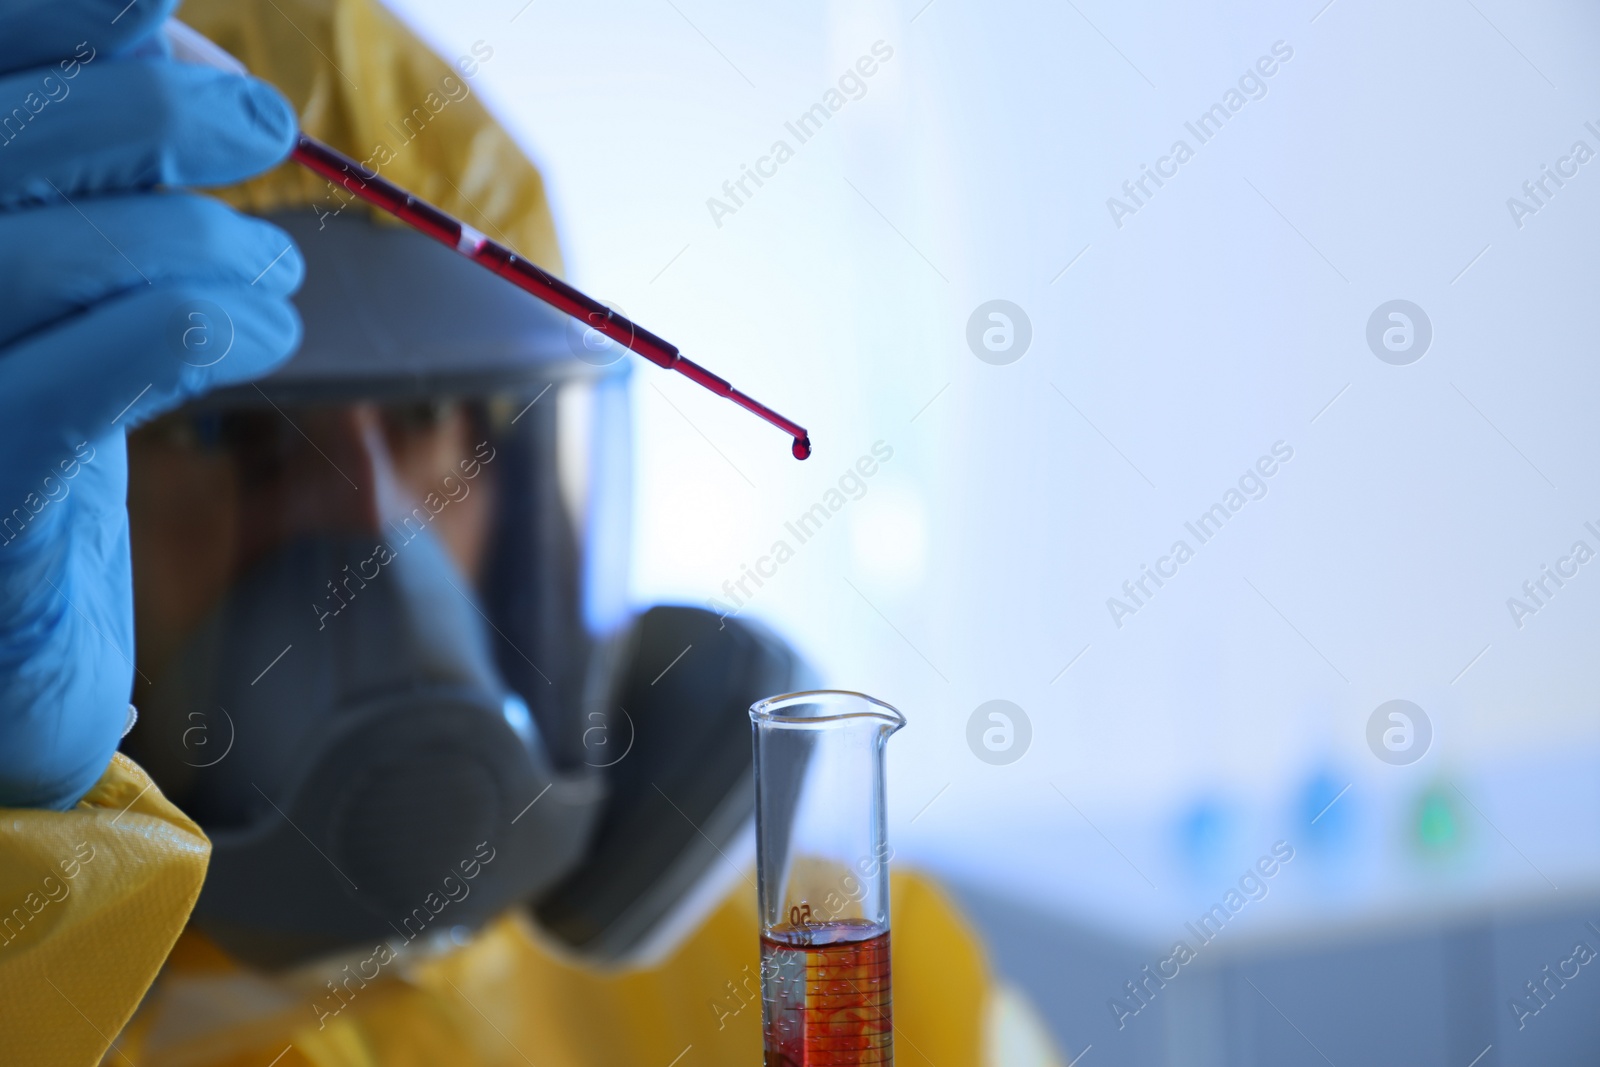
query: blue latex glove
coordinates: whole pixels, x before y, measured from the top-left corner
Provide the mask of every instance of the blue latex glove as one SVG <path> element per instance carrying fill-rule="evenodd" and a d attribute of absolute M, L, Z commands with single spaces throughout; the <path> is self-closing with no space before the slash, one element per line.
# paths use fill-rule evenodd
<path fill-rule="evenodd" d="M 150 47 L 175 0 L 12 0 L 0 6 L 0 806 L 67 808 L 103 774 L 123 732 L 134 673 L 132 598 L 126 499 L 126 430 L 207 390 L 261 376 L 283 361 L 299 343 L 299 321 L 287 298 L 303 277 L 301 256 L 281 230 L 174 187 L 235 183 L 284 159 L 297 126 L 291 107 L 262 82 L 152 56 Z"/>

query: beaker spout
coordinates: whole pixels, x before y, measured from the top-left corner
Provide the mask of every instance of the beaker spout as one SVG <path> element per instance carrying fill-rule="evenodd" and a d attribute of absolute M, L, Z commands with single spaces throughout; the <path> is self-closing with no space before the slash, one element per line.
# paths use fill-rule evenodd
<path fill-rule="evenodd" d="M 752 721 L 758 727 L 765 725 L 800 727 L 839 727 L 858 722 L 877 723 L 888 736 L 906 725 L 904 715 L 892 706 L 862 693 L 840 690 L 825 690 L 787 694 L 767 698 L 754 704 L 750 710 Z"/>

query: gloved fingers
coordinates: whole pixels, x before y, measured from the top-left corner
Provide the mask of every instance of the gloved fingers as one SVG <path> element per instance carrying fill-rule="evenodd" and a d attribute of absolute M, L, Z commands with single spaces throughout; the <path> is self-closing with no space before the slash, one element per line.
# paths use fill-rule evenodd
<path fill-rule="evenodd" d="M 196 65 L 149 59 L 113 59 L 104 55 L 81 67 L 74 79 L 50 74 L 48 87 L 35 70 L 0 78 L 0 209 L 162 185 L 218 185 L 241 181 L 283 160 L 292 146 L 298 123 L 288 102 L 266 82 Z"/>
<path fill-rule="evenodd" d="M 161 25 L 177 5 L 175 0 L 9 0 L 0 7 L 0 73 L 39 67 L 38 75 L 64 72 L 63 61 L 117 52 L 146 38 Z"/>
<path fill-rule="evenodd" d="M 0 449 L 7 459 L 0 467 L 0 512 L 38 492 L 44 476 L 58 469 L 82 442 L 98 440 L 109 431 L 138 424 L 214 388 L 243 382 L 266 374 L 291 354 L 301 338 L 299 317 L 287 300 L 246 284 L 184 282 L 150 285 L 96 305 L 93 309 L 16 343 L 0 353 L 0 395 L 16 416 L 0 427 Z"/>
<path fill-rule="evenodd" d="M 121 293 L 154 285 L 189 282 L 249 285 L 272 297 L 285 297 L 297 289 L 303 277 L 303 259 L 292 241 L 278 226 L 237 213 L 220 202 L 202 195 L 174 192 L 77 199 L 27 211 L 0 214 L 0 294 L 0 346 L 80 312 Z"/>
<path fill-rule="evenodd" d="M 75 480 L 57 480 L 50 502 L 6 511 L 0 558 L 0 597 L 5 613 L 0 641 L 0 793 L 12 807 L 70 808 L 103 772 L 121 736 L 134 673 L 132 619 L 118 585 L 128 580 L 129 550 L 127 518 L 121 502 L 126 494 L 125 442 L 118 433 L 99 440 L 93 462 L 81 465 Z M 86 526 L 84 515 L 111 506 L 117 512 L 105 521 Z"/>

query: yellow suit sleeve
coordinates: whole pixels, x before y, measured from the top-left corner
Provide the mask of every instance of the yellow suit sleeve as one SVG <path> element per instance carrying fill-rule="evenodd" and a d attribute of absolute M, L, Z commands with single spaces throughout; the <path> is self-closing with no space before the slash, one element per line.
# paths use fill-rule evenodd
<path fill-rule="evenodd" d="M 18 1067 L 72 1067 L 95 1064 L 135 1010 L 183 928 L 201 888 L 211 846 L 198 827 L 167 800 L 138 766 L 118 753 L 95 787 L 71 810 L 0 809 L 0 991 L 0 1038 L 6 1064 Z"/>

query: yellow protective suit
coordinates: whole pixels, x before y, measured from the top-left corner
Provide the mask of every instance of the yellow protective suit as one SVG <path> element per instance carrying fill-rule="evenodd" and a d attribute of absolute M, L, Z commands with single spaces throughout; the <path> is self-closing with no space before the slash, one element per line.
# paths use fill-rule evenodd
<path fill-rule="evenodd" d="M 512 911 L 462 943 L 405 946 L 370 981 L 360 978 L 381 946 L 284 974 L 266 975 L 235 962 L 197 931 L 182 932 L 204 876 L 210 846 L 198 828 L 164 798 L 135 764 L 118 755 L 95 788 L 71 812 L 0 810 L 0 1064 L 11 1067 L 78 1067 L 99 1062 L 137 1067 L 488 1067 L 492 1065 L 543 1067 L 748 1067 L 760 1060 L 755 893 L 742 884 L 686 943 L 657 965 L 623 972 L 597 972 L 545 942 L 524 915 Z M 300 111 L 303 128 L 555 271 L 559 252 L 539 174 L 476 100 L 471 82 L 495 56 L 487 44 L 446 65 L 371 0 L 189 0 L 180 16 L 281 88 Z M 926 879 L 899 873 L 892 887 L 895 1046 L 900 1063 L 961 1067 L 1044 1067 L 1056 1061 L 1027 1004 L 992 979 L 975 938 L 947 900 Z M 365 210 L 319 179 L 289 164 L 219 195 L 247 211 L 310 206 L 319 211 Z"/>
<path fill-rule="evenodd" d="M 664 962 L 646 969 L 600 973 L 563 956 L 516 913 L 508 913 L 463 946 L 436 953 L 406 948 L 375 981 L 362 982 L 352 962 L 373 959 L 376 946 L 337 960 L 271 978 L 241 969 L 199 934 L 186 934 L 148 1002 L 105 1063 L 130 1062 L 141 1067 L 498 1067 L 626 1067 L 749 1067 L 762 1061 L 755 893 L 741 884 L 692 937 Z M 977 943 L 948 902 L 924 879 L 909 875 L 895 878 L 891 904 L 896 1062 L 906 1067 L 1044 1067 L 1057 1061 L 1020 1000 L 992 983 Z"/>
<path fill-rule="evenodd" d="M 199 894 L 211 847 L 197 826 L 168 802 L 135 764 L 118 754 L 95 787 L 70 811 L 0 809 L 0 974 L 0 1062 L 10 1067 L 73 1067 L 95 1063 L 108 1042 L 121 1030 L 167 956 Z"/>
<path fill-rule="evenodd" d="M 747 1067 L 761 1055 L 755 895 L 741 884 L 688 941 L 657 966 L 620 972 L 596 972 L 545 942 L 521 914 L 510 912 L 461 946 L 403 948 L 372 982 L 351 975 L 374 949 L 273 977 L 240 966 L 194 930 L 177 938 L 199 892 L 210 848 L 199 829 L 163 797 L 137 766 L 119 754 L 95 788 L 72 811 L 0 810 L 0 901 L 17 903 L 0 920 L 0 1055 L 7 1067 L 85 1067 L 96 1062 L 151 1067 L 492 1067 L 521 1064 L 560 1067 L 682 1063 L 683 1067 Z M 900 1063 L 961 1067 L 1047 1067 L 1058 1062 L 1024 1001 L 992 980 L 976 940 L 946 899 L 925 878 L 899 873 L 892 890 L 895 1046 Z M 122 1028 L 171 949 L 171 957 L 131 1025 Z"/>

